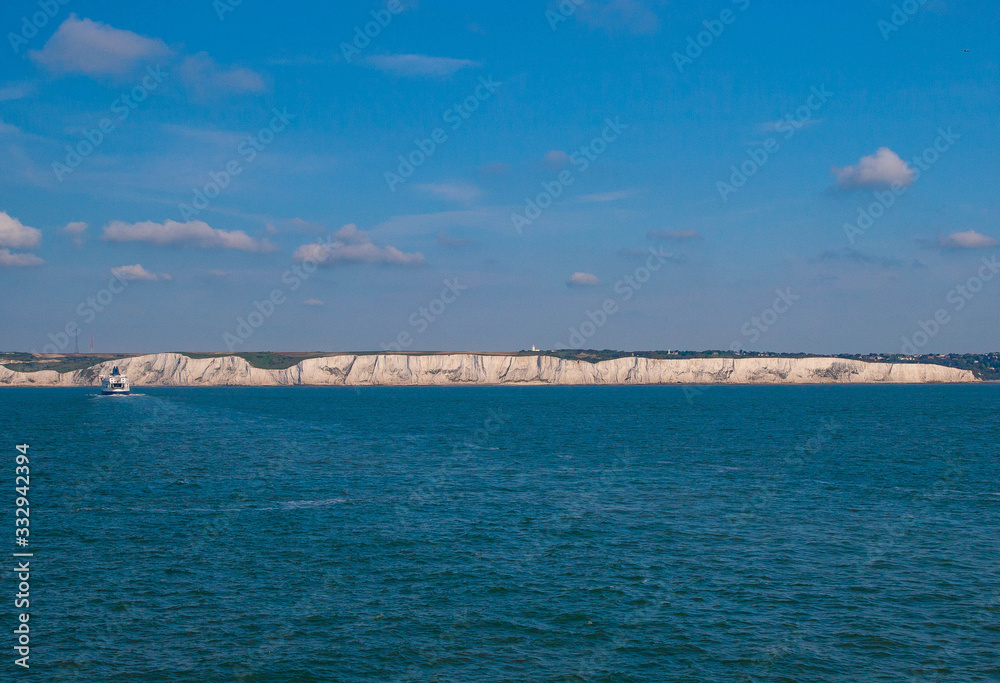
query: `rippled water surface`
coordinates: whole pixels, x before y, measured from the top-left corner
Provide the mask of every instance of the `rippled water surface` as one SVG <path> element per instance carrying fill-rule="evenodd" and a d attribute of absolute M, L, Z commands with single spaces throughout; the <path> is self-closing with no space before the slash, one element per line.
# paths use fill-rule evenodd
<path fill-rule="evenodd" d="M 1 513 L 12 538 L 15 443 L 31 444 L 32 679 L 42 681 L 1000 681 L 1000 416 L 1000 385 L 903 387 L 712 387 L 268 389 L 141 389 L 133 397 L 102 397 L 83 389 L 0 389 L 0 432 L 7 441 L 9 500 Z M 2 598 L 4 624 L 15 624 L 11 599 Z"/>

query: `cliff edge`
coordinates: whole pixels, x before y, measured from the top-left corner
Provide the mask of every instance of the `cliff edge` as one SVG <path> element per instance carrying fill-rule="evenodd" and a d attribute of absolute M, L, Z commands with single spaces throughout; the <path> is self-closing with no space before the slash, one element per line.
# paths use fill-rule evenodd
<path fill-rule="evenodd" d="M 119 359 L 72 372 L 45 371 L 22 373 L 0 366 L 0 386 L 90 386 L 94 384 L 116 364 L 135 386 L 349 386 L 552 385 L 732 384 L 765 384 L 962 383 L 978 381 L 971 371 L 930 364 L 873 363 L 835 358 L 748 358 L 658 359 L 626 357 L 594 363 L 546 356 L 525 356 L 460 353 L 424 355 L 391 353 L 367 355 L 341 354 L 306 359 L 287 369 L 259 369 L 236 355 L 197 359 L 171 352 Z"/>

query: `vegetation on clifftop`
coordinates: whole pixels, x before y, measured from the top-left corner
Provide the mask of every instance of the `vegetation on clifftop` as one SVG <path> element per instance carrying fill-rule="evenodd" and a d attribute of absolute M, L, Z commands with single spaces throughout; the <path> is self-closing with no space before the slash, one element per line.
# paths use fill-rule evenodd
<path fill-rule="evenodd" d="M 0 364 L 11 370 L 19 372 L 36 372 L 46 370 L 51 370 L 62 373 L 75 371 L 91 367 L 110 360 L 117 360 L 132 357 L 139 354 L 42 354 L 20 353 L 0 353 Z"/>

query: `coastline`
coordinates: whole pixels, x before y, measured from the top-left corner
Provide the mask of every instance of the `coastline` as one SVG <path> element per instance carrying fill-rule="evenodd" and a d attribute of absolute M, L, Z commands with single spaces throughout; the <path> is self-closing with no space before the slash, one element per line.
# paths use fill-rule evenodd
<path fill-rule="evenodd" d="M 981 383 L 971 371 L 931 364 L 870 362 L 828 357 L 788 358 L 713 358 L 663 359 L 628 357 L 593 362 L 542 355 L 437 352 L 424 354 L 331 354 L 303 359 L 291 367 L 280 369 L 257 368 L 239 356 L 196 358 L 176 353 L 149 354 L 108 361 L 82 369 L 65 372 L 50 370 L 19 372 L 0 365 L 0 386 L 15 387 L 95 386 L 98 377 L 117 365 L 134 386 L 349 386 L 662 386 L 857 384 L 938 384 Z"/>

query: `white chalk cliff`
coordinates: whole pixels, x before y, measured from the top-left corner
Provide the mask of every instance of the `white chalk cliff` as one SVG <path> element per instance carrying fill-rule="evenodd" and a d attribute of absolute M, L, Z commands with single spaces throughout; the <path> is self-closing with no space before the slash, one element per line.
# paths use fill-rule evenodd
<path fill-rule="evenodd" d="M 240 357 L 231 356 L 196 359 L 171 352 L 122 359 L 71 372 L 42 371 L 22 374 L 0 365 L 0 386 L 88 386 L 97 384 L 99 375 L 109 373 L 116 364 L 135 386 L 304 386 L 499 385 L 506 384 L 537 385 L 736 384 L 921 383 L 977 382 L 971 371 L 930 364 L 873 363 L 832 358 L 655 359 L 628 357 L 594 363 L 543 356 L 522 356 L 464 353 L 415 355 L 397 354 L 350 355 L 343 354 L 307 359 L 290 368 L 281 370 L 257 369 Z"/>

